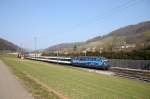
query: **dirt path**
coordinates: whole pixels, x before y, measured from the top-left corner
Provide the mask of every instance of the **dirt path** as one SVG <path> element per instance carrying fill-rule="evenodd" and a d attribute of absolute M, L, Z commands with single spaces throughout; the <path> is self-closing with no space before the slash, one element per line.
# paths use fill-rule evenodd
<path fill-rule="evenodd" d="M 33 99 L 33 98 L 30 93 L 29 94 L 26 90 L 16 78 L 9 70 L 7 66 L 0 60 L 0 99 Z"/>

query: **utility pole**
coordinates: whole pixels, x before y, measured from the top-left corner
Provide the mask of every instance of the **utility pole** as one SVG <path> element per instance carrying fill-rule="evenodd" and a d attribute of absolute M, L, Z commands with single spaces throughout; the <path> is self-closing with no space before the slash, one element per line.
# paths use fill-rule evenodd
<path fill-rule="evenodd" d="M 57 63 L 58 65 L 59 57 L 59 49 L 57 52 Z"/>
<path fill-rule="evenodd" d="M 36 59 L 36 55 L 37 45 L 37 37 L 35 35 L 34 39 L 34 43 L 35 51 L 35 57 Z"/>
<path fill-rule="evenodd" d="M 23 48 L 22 50 L 23 44 L 21 42 L 20 47 L 20 56 L 18 56 L 22 59 L 24 59 L 24 55 L 25 57 L 24 53 Z"/>

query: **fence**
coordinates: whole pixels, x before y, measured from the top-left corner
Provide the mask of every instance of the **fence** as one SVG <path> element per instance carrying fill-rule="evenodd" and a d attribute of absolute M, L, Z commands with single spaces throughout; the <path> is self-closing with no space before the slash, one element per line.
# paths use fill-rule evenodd
<path fill-rule="evenodd" d="M 139 69 L 150 70 L 150 60 L 131 60 L 117 59 L 110 59 L 109 61 L 109 65 L 113 67 L 119 67 L 126 68 Z"/>

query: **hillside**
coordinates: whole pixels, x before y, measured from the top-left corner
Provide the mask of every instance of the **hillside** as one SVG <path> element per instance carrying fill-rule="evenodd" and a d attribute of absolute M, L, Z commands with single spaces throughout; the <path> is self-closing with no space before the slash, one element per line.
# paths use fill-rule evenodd
<path fill-rule="evenodd" d="M 113 47 L 117 48 L 126 44 L 127 45 L 134 45 L 136 46 L 135 49 L 139 49 L 143 47 L 144 46 L 149 46 L 150 44 L 150 21 L 145 21 L 147 22 L 138 23 L 140 24 L 131 25 L 124 27 L 121 28 L 113 31 L 109 33 L 110 34 L 104 36 L 100 36 L 90 39 L 85 42 L 79 43 L 69 43 L 59 44 L 48 48 L 46 51 L 51 51 L 64 50 L 68 50 L 66 51 L 73 49 L 73 48 L 76 44 L 78 50 L 80 50 L 92 48 L 98 49 L 102 48 L 106 50 L 110 50 Z"/>
<path fill-rule="evenodd" d="M 0 39 L 0 52 L 16 52 L 19 47 L 16 45 L 8 41 L 1 38 Z"/>
<path fill-rule="evenodd" d="M 45 49 L 45 51 L 52 51 L 65 50 L 69 50 L 69 51 L 74 49 L 75 46 L 81 46 L 85 44 L 84 42 L 75 42 L 73 43 L 63 43 L 49 47 L 50 48 Z"/>
<path fill-rule="evenodd" d="M 116 30 L 103 37 L 99 37 L 93 38 L 93 39 L 89 41 L 91 42 L 87 41 L 89 42 L 85 45 L 81 47 L 87 48 L 96 47 L 96 48 L 100 47 L 108 49 L 113 46 L 120 46 L 125 44 L 123 43 L 130 44 L 134 44 L 138 47 L 135 48 L 139 48 L 143 46 L 143 45 L 148 46 L 150 43 L 150 21 L 146 21 L 148 22 L 144 22 L 134 25 L 130 25 Z"/>

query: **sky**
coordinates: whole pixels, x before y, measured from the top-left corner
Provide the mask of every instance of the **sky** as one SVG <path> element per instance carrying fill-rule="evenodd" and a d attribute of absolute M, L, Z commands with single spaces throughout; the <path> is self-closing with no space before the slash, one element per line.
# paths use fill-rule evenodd
<path fill-rule="evenodd" d="M 128 25 L 135 24 L 141 22 L 150 20 L 150 0 L 0 0 L 0 37 L 10 41 L 22 47 L 30 49 L 34 49 L 34 38 L 37 38 L 37 49 L 42 49 L 56 44 L 68 42 L 78 42 L 85 41 L 93 37 L 105 35 L 114 30 Z"/>

